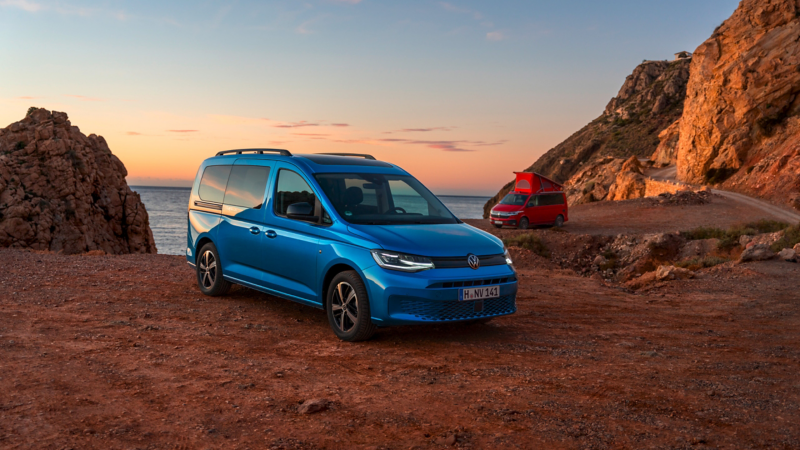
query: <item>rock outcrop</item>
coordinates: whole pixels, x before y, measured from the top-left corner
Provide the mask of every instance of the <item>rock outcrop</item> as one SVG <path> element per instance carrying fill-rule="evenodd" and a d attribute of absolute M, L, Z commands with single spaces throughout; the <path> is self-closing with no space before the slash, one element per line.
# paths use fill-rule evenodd
<path fill-rule="evenodd" d="M 76 126 L 72 126 L 66 113 L 31 108 L 24 119 L 0 130 L 0 246 L 59 252 L 73 254 L 91 251 L 101 251 L 111 254 L 142 253 L 155 253 L 156 249 L 146 210 L 137 193 L 131 191 L 125 180 L 127 172 L 122 162 L 112 154 L 103 137 L 94 135 L 84 136 Z"/>
<path fill-rule="evenodd" d="M 680 122 L 677 150 L 678 175 L 681 180 L 692 183 L 724 183 L 723 187 L 779 201 L 800 208 L 800 96 L 800 3 L 796 0 L 743 0 L 737 10 L 694 53 L 683 116 Z"/>
<path fill-rule="evenodd" d="M 561 183 L 566 183 L 576 174 L 609 158 L 625 160 L 632 156 L 649 158 L 660 144 L 659 134 L 682 116 L 691 59 L 674 61 L 647 61 L 637 67 L 625 81 L 617 96 L 610 101 L 603 114 L 541 157 L 525 171 L 537 172 Z M 487 217 L 490 209 L 512 189 L 513 181 L 502 188 L 496 196 L 488 201 L 484 209 Z M 600 186 L 603 182 L 594 184 Z"/>

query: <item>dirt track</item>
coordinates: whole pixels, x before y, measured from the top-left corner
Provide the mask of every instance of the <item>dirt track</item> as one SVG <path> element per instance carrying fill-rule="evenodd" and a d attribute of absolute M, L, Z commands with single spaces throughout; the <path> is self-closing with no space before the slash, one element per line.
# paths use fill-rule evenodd
<path fill-rule="evenodd" d="M 800 437 L 800 295 L 793 280 L 800 279 L 800 264 L 773 262 L 734 267 L 730 264 L 707 270 L 704 279 L 664 284 L 637 295 L 559 270 L 520 261 L 521 291 L 518 314 L 483 325 L 392 328 L 381 330 L 373 341 L 352 345 L 335 340 L 321 311 L 237 287 L 227 298 L 203 298 L 195 287 L 191 269 L 177 256 L 65 256 L 1 250 L 6 269 L 0 277 L 0 448 L 440 448 L 450 444 L 464 448 L 799 448 Z M 314 397 L 331 401 L 329 410 L 310 415 L 297 414 L 298 403 Z"/>

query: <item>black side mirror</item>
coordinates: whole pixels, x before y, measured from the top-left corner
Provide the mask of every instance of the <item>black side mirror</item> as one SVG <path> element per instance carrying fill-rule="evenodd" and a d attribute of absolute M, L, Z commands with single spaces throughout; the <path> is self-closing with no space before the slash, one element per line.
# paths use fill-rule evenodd
<path fill-rule="evenodd" d="M 315 222 L 318 222 L 319 218 L 313 215 L 314 213 L 314 207 L 309 203 L 305 202 L 301 202 L 292 204 L 287 207 L 287 217 L 291 219 Z"/>

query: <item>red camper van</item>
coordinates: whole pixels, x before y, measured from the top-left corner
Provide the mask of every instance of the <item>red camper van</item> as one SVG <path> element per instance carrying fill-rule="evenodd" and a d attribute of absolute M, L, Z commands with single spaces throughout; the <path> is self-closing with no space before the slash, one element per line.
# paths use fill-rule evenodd
<path fill-rule="evenodd" d="M 505 226 L 516 227 L 520 229 L 526 229 L 531 225 L 552 225 L 560 227 L 568 220 L 568 209 L 567 200 L 561 185 L 537 173 L 525 172 L 515 172 L 516 178 L 514 190 L 505 196 L 491 211 L 490 221 L 497 229 Z"/>

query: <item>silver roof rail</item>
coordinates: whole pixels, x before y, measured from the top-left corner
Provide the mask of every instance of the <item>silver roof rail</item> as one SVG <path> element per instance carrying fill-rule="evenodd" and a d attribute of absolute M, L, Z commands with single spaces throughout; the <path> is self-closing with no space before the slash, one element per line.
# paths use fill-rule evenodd
<path fill-rule="evenodd" d="M 359 157 L 370 160 L 377 160 L 371 155 L 366 154 L 348 153 L 320 153 L 318 154 L 325 155 L 339 156 L 348 157 Z"/>
<path fill-rule="evenodd" d="M 250 152 L 258 154 L 264 154 L 265 152 L 274 153 L 278 153 L 283 156 L 293 156 L 288 150 L 282 149 L 258 148 L 251 149 L 240 149 L 221 151 L 217 152 L 215 156 L 221 156 L 227 154 L 241 154 L 244 152 Z"/>

